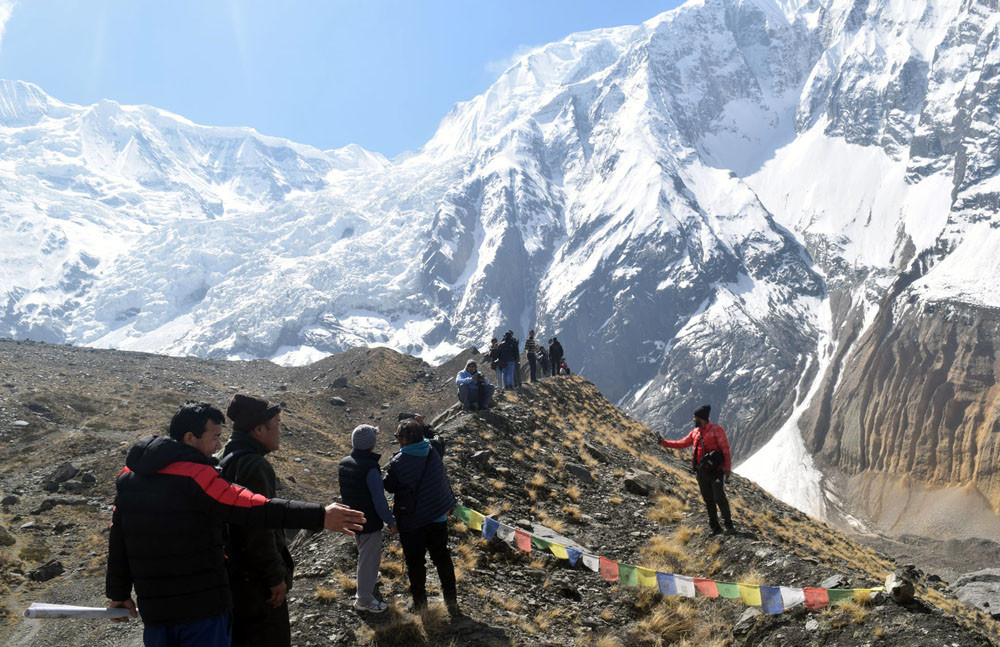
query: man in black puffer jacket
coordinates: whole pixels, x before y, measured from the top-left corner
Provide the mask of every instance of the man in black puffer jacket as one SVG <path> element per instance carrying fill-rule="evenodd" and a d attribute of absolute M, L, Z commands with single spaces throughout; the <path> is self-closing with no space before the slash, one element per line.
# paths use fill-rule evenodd
<path fill-rule="evenodd" d="M 230 614 L 232 602 L 224 560 L 224 534 L 226 522 L 274 528 L 324 528 L 351 535 L 362 527 L 364 515 L 338 503 L 328 506 L 269 498 L 231 484 L 219 477 L 212 454 L 221 448 L 222 412 L 207 403 L 187 403 L 172 418 L 168 436 L 152 436 L 141 439 L 128 451 L 126 466 L 119 475 L 109 543 L 106 588 L 111 607 L 128 608 L 137 617 L 131 594 L 134 585 L 145 628 L 144 644 L 169 647 L 227 647 L 230 643 Z"/>
<path fill-rule="evenodd" d="M 230 524 L 227 563 L 233 595 L 233 647 L 290 647 L 291 637 L 286 594 L 291 589 L 294 566 L 283 530 L 236 524 Z M 280 448 L 280 405 L 252 395 L 236 394 L 228 405 L 226 414 L 233 424 L 233 433 L 224 450 L 220 468 L 222 478 L 272 499 L 277 494 L 277 475 L 265 456 Z"/>
<path fill-rule="evenodd" d="M 425 554 L 429 553 L 438 573 L 445 602 L 453 616 L 458 613 L 456 580 L 453 563 L 448 547 L 447 514 L 454 508 L 456 501 L 447 477 L 441 455 L 425 437 L 425 428 L 418 420 L 408 419 L 400 423 L 395 434 L 402 448 L 390 460 L 384 484 L 385 489 L 394 494 L 394 511 L 410 582 L 410 589 L 415 610 L 419 610 L 427 606 Z M 413 511 L 405 511 L 401 509 L 408 502 Z"/>

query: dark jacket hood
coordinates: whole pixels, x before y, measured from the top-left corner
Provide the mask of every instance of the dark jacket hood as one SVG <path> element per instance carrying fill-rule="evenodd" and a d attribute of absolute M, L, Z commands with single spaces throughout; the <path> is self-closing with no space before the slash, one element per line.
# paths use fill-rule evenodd
<path fill-rule="evenodd" d="M 193 462 L 214 465 L 218 462 L 214 458 L 206 457 L 193 447 L 178 441 L 167 435 L 149 436 L 138 440 L 129 451 L 126 460 L 126 465 L 130 470 L 138 475 L 150 475 L 175 462 Z"/>

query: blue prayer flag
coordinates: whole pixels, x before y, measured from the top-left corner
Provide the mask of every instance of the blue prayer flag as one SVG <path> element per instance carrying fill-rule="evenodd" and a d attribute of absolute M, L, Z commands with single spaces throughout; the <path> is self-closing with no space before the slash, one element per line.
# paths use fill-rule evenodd
<path fill-rule="evenodd" d="M 566 550 L 570 564 L 574 566 L 581 555 L 581 551 L 575 549 L 570 547 L 566 547 Z"/>
<path fill-rule="evenodd" d="M 494 537 L 499 527 L 499 522 L 492 518 L 486 517 L 483 522 L 481 537 L 488 540 Z"/>
<path fill-rule="evenodd" d="M 767 614 L 782 614 L 784 609 L 780 588 L 767 586 L 759 586 L 760 591 L 761 605 L 762 611 Z"/>
<path fill-rule="evenodd" d="M 657 572 L 656 576 L 660 593 L 663 595 L 676 596 L 677 592 L 676 586 L 673 575 Z"/>

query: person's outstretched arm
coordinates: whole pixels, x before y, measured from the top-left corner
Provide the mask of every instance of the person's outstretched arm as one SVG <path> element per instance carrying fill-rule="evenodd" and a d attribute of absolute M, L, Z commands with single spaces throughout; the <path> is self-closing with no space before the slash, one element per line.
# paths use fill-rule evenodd
<path fill-rule="evenodd" d="M 685 438 L 678 440 L 668 440 L 661 437 L 660 442 L 661 446 L 672 449 L 681 449 L 689 447 L 694 444 L 694 438 L 695 430 L 692 430 Z"/>

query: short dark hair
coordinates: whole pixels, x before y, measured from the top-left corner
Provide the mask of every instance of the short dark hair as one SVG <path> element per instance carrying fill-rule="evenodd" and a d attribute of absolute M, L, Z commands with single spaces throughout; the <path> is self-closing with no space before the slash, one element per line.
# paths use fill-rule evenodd
<path fill-rule="evenodd" d="M 200 438 L 204 433 L 208 420 L 221 425 L 224 421 L 224 416 L 221 410 L 208 403 L 189 401 L 180 407 L 171 420 L 168 431 L 169 435 L 176 440 L 182 440 L 188 432 L 192 433 L 196 438 Z"/>
<path fill-rule="evenodd" d="M 415 442 L 424 439 L 424 427 L 418 423 L 415 419 L 410 418 L 400 422 L 397 428 L 397 433 L 400 437 L 404 437 L 409 442 Z"/>

